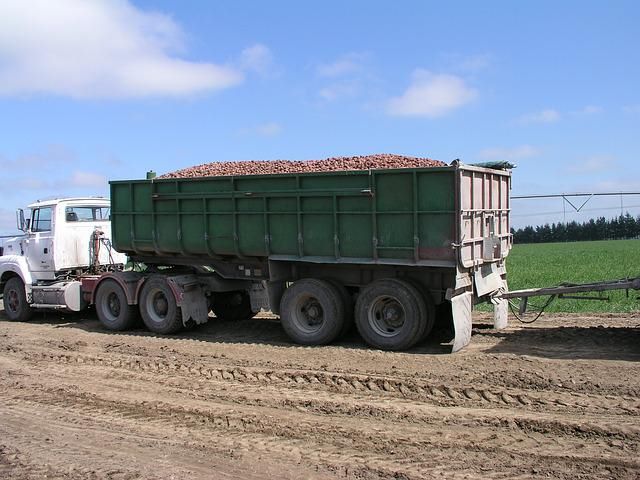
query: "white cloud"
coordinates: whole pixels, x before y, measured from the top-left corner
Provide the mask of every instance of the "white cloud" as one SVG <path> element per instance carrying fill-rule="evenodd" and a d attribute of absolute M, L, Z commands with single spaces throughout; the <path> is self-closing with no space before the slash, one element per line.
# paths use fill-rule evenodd
<path fill-rule="evenodd" d="M 592 155 L 581 158 L 579 162 L 571 165 L 567 169 L 568 173 L 579 174 L 589 174 L 607 171 L 609 171 L 616 165 L 617 161 L 613 155 L 607 154 L 599 154 L 597 155 Z"/>
<path fill-rule="evenodd" d="M 184 48 L 182 30 L 168 15 L 139 10 L 126 0 L 3 0 L 0 4 L 0 95 L 7 96 L 44 93 L 79 98 L 113 98 L 159 96 L 179 96 L 227 88 L 241 83 L 244 75 L 234 67 L 211 63 L 188 61 L 173 55 Z"/>
<path fill-rule="evenodd" d="M 29 203 L 39 198 L 50 198 L 86 194 L 91 195 L 104 194 L 108 192 L 108 183 L 107 176 L 96 171 L 101 168 L 114 168 L 105 166 L 109 162 L 98 162 L 94 171 L 85 170 L 87 163 L 80 160 L 77 154 L 64 145 L 52 144 L 38 151 L 10 158 L 0 156 L 0 170 L 11 171 L 11 182 L 2 188 L 2 194 L 10 205 L 19 200 L 24 203 Z"/>
<path fill-rule="evenodd" d="M 545 123 L 552 123 L 556 122 L 561 119 L 561 114 L 557 110 L 553 109 L 546 109 L 541 111 L 528 114 L 526 114 L 518 118 L 518 123 L 522 124 Z"/>
<path fill-rule="evenodd" d="M 258 135 L 266 137 L 272 137 L 277 135 L 282 132 L 283 128 L 279 123 L 275 122 L 269 122 L 259 125 L 255 129 L 255 131 Z"/>
<path fill-rule="evenodd" d="M 271 50 L 263 44 L 255 44 L 243 50 L 240 57 L 240 67 L 245 70 L 253 71 L 261 75 L 267 75 L 271 73 L 273 69 L 273 56 Z"/>
<path fill-rule="evenodd" d="M 10 189 L 14 192 L 18 191 L 30 190 L 28 191 L 36 190 L 40 190 L 45 189 L 48 185 L 47 181 L 43 179 L 29 176 L 30 177 L 17 177 L 12 180 L 11 184 L 12 188 Z"/>
<path fill-rule="evenodd" d="M 442 116 L 473 101 L 477 96 L 477 91 L 469 87 L 461 77 L 447 74 L 434 74 L 424 69 L 418 69 L 414 71 L 411 84 L 401 96 L 393 98 L 388 101 L 388 113 L 397 116 L 416 116 L 433 118 Z"/>
<path fill-rule="evenodd" d="M 248 136 L 253 137 L 257 136 L 264 137 L 274 137 L 282 133 L 284 129 L 280 123 L 273 121 L 269 121 L 264 123 L 253 126 L 240 129 L 237 130 L 236 134 L 242 136 Z"/>
<path fill-rule="evenodd" d="M 39 172 L 43 170 L 51 170 L 73 162 L 75 158 L 75 154 L 64 145 L 56 144 L 50 144 L 40 151 L 33 153 L 22 155 L 12 159 L 0 155 L 0 168 L 4 170 L 10 170 L 18 172 L 22 172 L 26 169 L 32 169 Z"/>
<path fill-rule="evenodd" d="M 68 184 L 73 187 L 84 188 L 89 188 L 104 189 L 108 183 L 107 178 L 103 175 L 101 175 L 96 173 L 80 171 L 74 171 L 71 175 Z M 63 182 L 63 186 L 64 184 L 67 182 Z"/>
<path fill-rule="evenodd" d="M 448 70 L 452 70 L 469 73 L 475 73 L 488 68 L 491 64 L 493 60 L 493 55 L 486 53 L 470 55 L 463 55 L 455 53 L 445 53 L 443 57 Z"/>
<path fill-rule="evenodd" d="M 333 102 L 340 99 L 353 98 L 362 95 L 375 79 L 367 69 L 365 63 L 371 54 L 364 52 L 352 52 L 344 55 L 332 62 L 318 65 L 316 68 L 316 74 L 328 83 L 323 86 L 318 90 L 317 94 L 323 102 Z"/>
<path fill-rule="evenodd" d="M 459 68 L 463 70 L 471 71 L 475 72 L 487 68 L 491 63 L 492 56 L 488 54 L 477 54 L 479 55 L 474 55 L 464 58 L 462 58 L 459 64 Z"/>
<path fill-rule="evenodd" d="M 640 191 L 640 181 L 635 180 L 626 178 L 618 178 L 611 180 L 604 180 L 597 182 L 593 185 L 593 191 L 600 192 L 636 192 Z M 617 208 L 620 208 L 619 203 Z"/>
<path fill-rule="evenodd" d="M 365 53 L 351 52 L 343 56 L 332 62 L 318 65 L 316 70 L 318 75 L 322 77 L 328 77 L 332 78 L 355 74 L 363 70 L 363 63 L 369 55 Z"/>
<path fill-rule="evenodd" d="M 603 108 L 599 106 L 593 105 L 587 105 L 580 109 L 572 113 L 574 113 L 580 115 L 591 115 L 598 114 L 603 112 Z"/>
<path fill-rule="evenodd" d="M 514 160 L 519 160 L 537 156 L 541 154 L 541 150 L 539 148 L 527 144 L 514 147 L 497 147 L 485 149 L 479 152 L 479 158 L 489 161 Z"/>
<path fill-rule="evenodd" d="M 349 97 L 353 97 L 357 95 L 359 91 L 359 89 L 356 82 L 340 82 L 338 83 L 334 83 L 325 87 L 321 88 L 318 94 L 322 99 L 329 102 L 334 101 L 340 98 Z"/>
<path fill-rule="evenodd" d="M 106 189 L 108 185 L 108 181 L 106 176 L 96 173 L 76 170 L 63 175 L 62 178 L 52 178 L 51 174 L 44 178 L 35 176 L 19 176 L 13 179 L 10 191 L 14 193 L 21 191 L 41 191 L 39 192 L 51 191 L 58 195 L 58 192 L 81 189 Z M 50 170 L 47 167 L 43 170 Z"/>
<path fill-rule="evenodd" d="M 640 104 L 636 104 L 634 105 L 627 105 L 623 107 L 623 111 L 627 113 L 640 113 Z"/>

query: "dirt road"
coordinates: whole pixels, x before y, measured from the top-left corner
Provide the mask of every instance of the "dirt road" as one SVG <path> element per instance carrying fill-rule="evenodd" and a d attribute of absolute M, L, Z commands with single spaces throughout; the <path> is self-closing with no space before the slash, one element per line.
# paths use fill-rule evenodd
<path fill-rule="evenodd" d="M 64 318 L 49 313 L 25 324 L 10 323 L 0 311 L 0 478 L 119 479 L 156 479 L 219 478 L 224 479 L 533 478 L 639 478 L 640 467 L 640 317 L 548 317 L 527 328 L 513 322 L 507 331 L 493 331 L 488 324 L 476 323 L 471 347 L 454 355 L 443 354 L 444 348 L 434 341 L 406 353 L 379 352 L 366 348 L 356 336 L 340 344 L 318 348 L 304 348 L 289 343 L 277 322 L 267 318 L 233 324 L 217 321 L 175 337 L 157 337 L 142 330 L 119 335 L 105 331 L 93 314 Z"/>

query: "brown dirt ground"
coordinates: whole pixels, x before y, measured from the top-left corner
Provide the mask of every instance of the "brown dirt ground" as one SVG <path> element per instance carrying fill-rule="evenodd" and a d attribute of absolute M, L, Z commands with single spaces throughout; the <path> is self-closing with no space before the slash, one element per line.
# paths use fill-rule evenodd
<path fill-rule="evenodd" d="M 337 345 L 315 348 L 295 346 L 287 340 L 278 322 L 268 317 L 234 324 L 216 320 L 178 336 L 160 337 L 141 330 L 115 334 L 103 329 L 92 312 L 76 316 L 39 315 L 29 323 L 11 323 L 0 311 L 0 478 L 107 479 L 250 479 L 273 478 L 284 479 L 559 478 L 563 479 L 590 478 L 637 479 L 640 475 L 640 316 L 548 316 L 528 327 L 513 321 L 508 329 L 496 332 L 481 317 L 475 327 L 471 346 L 452 356 L 435 340 L 402 354 L 367 349 L 355 334 Z"/>

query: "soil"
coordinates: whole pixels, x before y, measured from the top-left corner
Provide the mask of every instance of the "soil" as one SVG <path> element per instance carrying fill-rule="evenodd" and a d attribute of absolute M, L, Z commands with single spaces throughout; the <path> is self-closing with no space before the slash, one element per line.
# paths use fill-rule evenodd
<path fill-rule="evenodd" d="M 276 318 L 267 317 L 233 323 L 216 320 L 177 336 L 161 337 L 142 330 L 116 334 L 103 329 L 93 313 L 70 316 L 42 313 L 27 323 L 12 323 L 0 312 L 0 478 L 101 479 L 315 479 L 530 478 L 589 479 L 594 478 L 637 479 L 640 475 L 640 318 L 632 315 L 570 316 L 550 315 L 529 326 L 512 322 L 507 330 L 494 331 L 485 316 L 475 323 L 471 346 L 456 354 L 447 354 L 448 347 L 433 339 L 405 353 L 375 351 L 365 346 L 356 334 L 333 346 L 305 348 L 289 343 Z"/>

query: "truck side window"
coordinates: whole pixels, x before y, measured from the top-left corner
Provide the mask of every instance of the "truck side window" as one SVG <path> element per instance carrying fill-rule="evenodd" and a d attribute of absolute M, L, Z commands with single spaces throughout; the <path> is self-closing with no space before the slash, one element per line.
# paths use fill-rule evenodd
<path fill-rule="evenodd" d="M 109 209 L 104 207 L 82 206 L 73 206 L 71 207 L 66 207 L 65 212 L 65 217 L 67 222 L 93 222 L 108 219 L 108 213 Z"/>
<path fill-rule="evenodd" d="M 43 208 L 39 208 L 34 210 L 32 215 L 31 232 L 43 232 L 51 230 L 51 223 L 52 209 L 49 207 L 45 207 Z"/>

